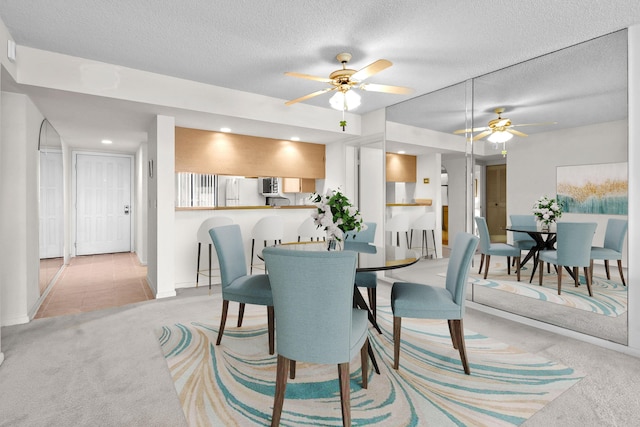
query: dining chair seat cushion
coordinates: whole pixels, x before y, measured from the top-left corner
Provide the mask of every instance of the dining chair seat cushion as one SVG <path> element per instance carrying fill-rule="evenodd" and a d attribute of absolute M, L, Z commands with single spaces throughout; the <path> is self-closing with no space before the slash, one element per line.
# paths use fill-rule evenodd
<path fill-rule="evenodd" d="M 508 244 L 502 243 L 490 243 L 488 250 L 484 254 L 499 256 L 516 257 L 520 256 L 521 249 Z"/>
<path fill-rule="evenodd" d="M 447 289 L 423 284 L 407 282 L 397 282 L 393 284 L 391 300 L 392 302 L 392 311 L 396 317 L 418 318 L 441 319 L 458 319 L 462 318 L 462 305 L 455 303 L 452 295 Z"/>
<path fill-rule="evenodd" d="M 555 265 L 558 265 L 558 255 L 557 250 L 543 250 L 539 252 L 539 260 L 542 261 Z"/>
<path fill-rule="evenodd" d="M 360 287 L 369 288 L 377 288 L 377 276 L 375 272 L 357 272 L 355 276 L 355 282 L 356 286 Z"/>
<path fill-rule="evenodd" d="M 242 276 L 232 281 L 224 290 L 224 298 L 236 302 L 260 305 L 273 306 L 272 293 L 268 275 L 262 274 L 258 275 L 250 275 Z"/>
<path fill-rule="evenodd" d="M 591 247 L 591 259 L 606 260 L 622 260 L 622 253 L 609 248 L 599 247 Z"/>
<path fill-rule="evenodd" d="M 531 239 L 526 239 L 528 240 L 517 240 L 513 242 L 513 246 L 518 248 L 521 250 L 529 250 L 537 245 L 535 241 Z"/>

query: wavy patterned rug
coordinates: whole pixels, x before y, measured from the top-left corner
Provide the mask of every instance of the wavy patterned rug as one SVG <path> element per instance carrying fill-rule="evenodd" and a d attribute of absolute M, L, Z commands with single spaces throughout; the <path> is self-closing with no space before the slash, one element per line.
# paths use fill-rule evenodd
<path fill-rule="evenodd" d="M 512 275 L 507 275 L 506 267 L 494 269 L 492 264 L 486 280 L 474 272 L 470 272 L 470 279 L 473 284 L 532 298 L 611 317 L 617 317 L 627 312 L 627 288 L 619 282 L 594 275 L 592 286 L 593 297 L 589 296 L 584 275 L 579 276 L 581 286 L 575 287 L 571 278 L 567 272 L 563 271 L 561 296 L 557 294 L 557 275 L 552 267 L 550 274 L 545 270 L 543 277 L 543 286 L 538 285 L 538 271 L 530 284 L 530 270 L 523 268 L 520 282 L 518 282 L 512 268 Z"/>
<path fill-rule="evenodd" d="M 391 369 L 393 353 L 392 330 L 390 308 L 383 306 L 378 309 L 378 317 L 384 334 L 370 333 L 370 339 L 382 374 L 370 373 L 368 390 L 361 389 L 359 356 L 351 364 L 351 396 L 353 426 L 518 426 L 583 377 L 570 368 L 467 330 L 465 332 L 471 376 L 464 375 L 457 352 L 452 347 L 446 322 L 404 319 L 400 371 Z M 235 323 L 231 315 L 221 346 L 215 346 L 217 327 L 198 323 L 167 325 L 157 333 L 189 426 L 262 426 L 270 424 L 275 384 L 276 357 L 267 354 L 266 310 L 252 311 L 248 305 L 243 328 L 228 327 Z M 336 366 L 298 363 L 296 379 L 288 382 L 281 426 L 341 426 L 340 398 Z"/>

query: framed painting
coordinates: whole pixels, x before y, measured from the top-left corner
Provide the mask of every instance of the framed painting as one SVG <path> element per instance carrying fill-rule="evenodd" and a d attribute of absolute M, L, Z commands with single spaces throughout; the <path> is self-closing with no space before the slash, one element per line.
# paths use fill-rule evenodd
<path fill-rule="evenodd" d="M 626 215 L 628 211 L 628 185 L 627 162 L 615 163 L 583 165 L 557 166 L 557 199 L 563 208 L 563 212 L 574 213 L 620 215 Z"/>

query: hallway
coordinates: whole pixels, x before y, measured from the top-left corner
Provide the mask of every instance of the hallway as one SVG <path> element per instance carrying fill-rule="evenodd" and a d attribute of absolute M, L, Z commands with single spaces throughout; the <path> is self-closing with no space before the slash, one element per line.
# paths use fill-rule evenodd
<path fill-rule="evenodd" d="M 146 280 L 147 267 L 140 264 L 135 253 L 123 253 L 105 254 L 73 257 L 47 296 L 34 318 L 41 318 L 86 312 L 154 299 Z"/>

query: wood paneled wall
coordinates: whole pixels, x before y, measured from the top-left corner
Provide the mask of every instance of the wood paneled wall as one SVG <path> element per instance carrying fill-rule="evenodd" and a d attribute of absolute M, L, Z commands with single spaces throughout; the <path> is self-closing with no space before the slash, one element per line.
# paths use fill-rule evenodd
<path fill-rule="evenodd" d="M 251 177 L 268 176 L 321 179 L 325 178 L 325 145 L 233 134 L 177 127 L 175 127 L 175 171 L 227 175 L 247 176 Z"/>
<path fill-rule="evenodd" d="M 417 156 L 409 155 L 390 153 L 386 153 L 386 182 L 416 182 L 417 170 Z"/>

